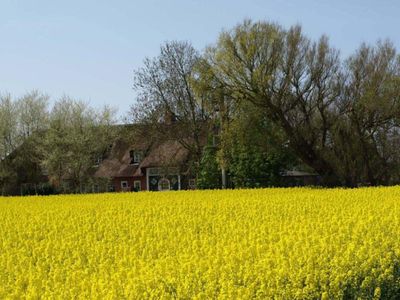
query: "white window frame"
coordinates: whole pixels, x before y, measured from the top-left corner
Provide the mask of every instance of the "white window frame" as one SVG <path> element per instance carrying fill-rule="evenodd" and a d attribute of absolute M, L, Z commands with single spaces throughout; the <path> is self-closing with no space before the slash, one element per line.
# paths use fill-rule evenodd
<path fill-rule="evenodd" d="M 134 164 L 139 164 L 142 159 L 142 155 L 141 151 L 134 151 L 134 155 L 133 160 L 134 158 Z"/>
<path fill-rule="evenodd" d="M 125 181 L 121 181 L 121 188 L 122 190 L 127 189 L 129 188 L 128 181 L 124 180 Z M 126 185 L 124 188 L 124 183 Z"/>
<path fill-rule="evenodd" d="M 132 149 L 132 150 L 129 151 L 130 163 L 132 165 L 138 165 L 141 161 L 143 157 L 143 155 L 142 151 Z"/>

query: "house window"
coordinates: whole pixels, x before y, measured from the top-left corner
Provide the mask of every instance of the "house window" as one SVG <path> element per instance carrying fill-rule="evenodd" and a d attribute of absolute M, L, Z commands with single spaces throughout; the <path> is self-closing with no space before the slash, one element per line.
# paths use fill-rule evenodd
<path fill-rule="evenodd" d="M 142 152 L 140 151 L 134 150 L 130 150 L 129 155 L 130 153 L 130 164 L 139 164 L 142 159 Z"/>
<path fill-rule="evenodd" d="M 170 181 L 167 179 L 165 178 L 161 178 L 159 182 L 158 187 L 160 191 L 166 191 L 170 190 Z"/>
<path fill-rule="evenodd" d="M 135 191 L 140 191 L 141 189 L 141 181 L 139 180 L 135 180 L 134 183 L 134 187 Z"/>
<path fill-rule="evenodd" d="M 128 188 L 128 182 L 126 181 L 121 181 L 121 187 L 124 191 L 125 190 Z"/>

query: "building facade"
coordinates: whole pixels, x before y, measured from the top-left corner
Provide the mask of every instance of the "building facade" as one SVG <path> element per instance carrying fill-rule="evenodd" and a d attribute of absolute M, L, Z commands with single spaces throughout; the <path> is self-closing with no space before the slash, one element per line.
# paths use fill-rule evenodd
<path fill-rule="evenodd" d="M 195 188 L 195 182 L 188 172 L 187 164 L 189 156 L 189 152 L 178 142 L 174 140 L 166 140 L 166 141 L 155 143 L 146 143 L 142 142 L 129 144 L 122 141 L 115 142 L 109 155 L 99 163 L 93 176 L 94 178 L 103 179 L 107 178 L 109 180 L 108 191 L 124 192 L 125 191 L 165 191 L 172 190 L 191 189 Z"/>

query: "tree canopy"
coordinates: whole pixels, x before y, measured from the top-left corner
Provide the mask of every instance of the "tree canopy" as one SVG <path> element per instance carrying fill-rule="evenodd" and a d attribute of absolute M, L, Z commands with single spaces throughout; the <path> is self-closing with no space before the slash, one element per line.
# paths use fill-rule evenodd
<path fill-rule="evenodd" d="M 392 44 L 388 41 L 380 42 L 373 46 L 362 45 L 356 53 L 346 60 L 342 61 L 338 50 L 332 47 L 325 36 L 314 42 L 304 35 L 300 26 L 294 26 L 286 30 L 274 23 L 245 21 L 234 28 L 221 34 L 216 45 L 208 50 L 206 58 L 221 86 L 238 102 L 249 102 L 259 108 L 265 116 L 283 131 L 293 152 L 307 165 L 323 176 L 325 184 L 344 184 L 352 186 L 359 184 L 388 184 L 398 180 L 399 155 L 398 146 L 399 139 L 400 91 L 400 58 Z"/>

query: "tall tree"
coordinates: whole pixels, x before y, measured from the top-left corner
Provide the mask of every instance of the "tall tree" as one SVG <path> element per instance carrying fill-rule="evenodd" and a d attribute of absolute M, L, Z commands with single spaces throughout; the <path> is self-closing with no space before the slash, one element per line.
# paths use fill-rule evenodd
<path fill-rule="evenodd" d="M 13 151 L 15 150 L 19 143 L 18 130 L 17 108 L 9 93 L 6 95 L 0 95 L 0 150 L 0 158 L 3 159 Z"/>
<path fill-rule="evenodd" d="M 249 187 L 279 185 L 280 173 L 294 164 L 294 157 L 287 148 L 286 141 L 281 129 L 268 120 L 263 111 L 250 102 L 235 98 L 230 89 L 225 87 L 224 83 L 219 80 L 210 64 L 206 59 L 202 59 L 196 66 L 198 75 L 195 79 L 195 91 L 203 95 L 207 102 L 206 108 L 210 115 L 212 120 L 214 140 L 214 151 L 222 175 L 214 182 L 222 181 L 222 187 L 226 186 L 227 182 L 226 173 L 229 173 L 229 184 L 238 187 Z M 213 49 L 209 49 L 207 55 L 212 55 Z M 210 156 L 210 152 L 203 155 Z"/>
<path fill-rule="evenodd" d="M 19 190 L 19 183 L 24 182 L 37 183 L 41 176 L 40 163 L 43 157 L 41 152 L 42 138 L 48 124 L 48 97 L 36 91 L 27 93 L 17 100 L 13 100 L 10 95 L 2 97 L 0 108 L 1 156 L 3 161 L 0 167 L 1 179 L 3 183 L 8 182 L 8 192 Z"/>
<path fill-rule="evenodd" d="M 135 72 L 134 87 L 138 93 L 137 103 L 131 107 L 131 115 L 134 122 L 150 125 L 146 129 L 153 128 L 153 134 L 157 134 L 161 137 L 173 138 L 179 141 L 182 146 L 188 149 L 194 163 L 198 165 L 200 161 L 204 137 L 205 121 L 209 118 L 204 108 L 204 99 L 194 93 L 192 80 L 195 75 L 195 66 L 200 57 L 197 51 L 187 42 L 180 42 L 175 41 L 166 43 L 161 47 L 159 55 L 152 59 L 146 58 L 144 62 L 144 66 Z"/>
<path fill-rule="evenodd" d="M 362 181 L 372 185 L 399 182 L 400 154 L 399 148 L 400 130 L 400 58 L 391 42 L 379 42 L 374 47 L 364 44 L 346 61 L 344 65 L 346 81 L 341 101 L 337 104 L 340 111 L 340 122 L 334 136 L 336 154 L 342 162 L 339 166 L 345 167 L 341 170 L 346 176 L 346 182 Z M 351 135 L 352 139 L 347 138 Z"/>
<path fill-rule="evenodd" d="M 304 35 L 298 25 L 286 30 L 272 23 L 246 21 L 230 31 L 222 33 L 217 44 L 208 54 L 208 60 L 219 80 L 237 101 L 249 101 L 265 113 L 266 117 L 282 129 L 289 141 L 289 145 L 302 161 L 311 167 L 324 177 L 326 183 L 354 185 L 359 182 L 366 182 L 363 170 L 357 171 L 358 175 L 350 179 L 342 167 L 342 158 L 338 153 L 357 155 L 355 144 L 346 141 L 338 142 L 337 137 L 339 133 L 353 134 L 356 129 L 354 121 L 344 103 L 353 103 L 356 98 L 350 91 L 356 89 L 349 75 L 357 70 L 350 62 L 358 60 L 356 58 L 350 59 L 347 70 L 339 59 L 339 52 L 330 46 L 326 37 L 321 37 L 318 42 L 313 42 Z M 377 71 L 371 73 L 371 78 L 367 82 L 373 82 L 372 78 L 381 78 L 379 94 L 381 98 L 376 98 L 377 94 L 372 94 L 374 83 L 368 92 L 361 86 L 364 95 L 370 95 L 374 100 L 392 104 L 395 109 L 398 105 L 399 88 L 398 83 L 398 57 L 392 47 L 385 47 L 387 51 L 378 51 L 376 57 L 369 62 L 382 60 L 382 64 L 377 64 Z M 397 128 L 395 117 L 389 116 L 388 122 Z M 352 109 L 359 114 L 363 109 L 353 104 Z M 373 184 L 388 182 L 384 179 L 369 181 Z M 369 153 L 364 159 L 364 163 L 371 160 Z M 372 110 L 374 114 L 379 111 L 376 104 Z M 392 149 L 395 138 L 391 138 L 390 143 Z M 363 69 L 361 61 L 355 64 Z M 366 134 L 361 132 L 358 137 Z M 350 125 L 346 125 L 346 120 Z"/>
<path fill-rule="evenodd" d="M 34 90 L 24 95 L 18 99 L 16 103 L 18 114 L 17 113 L 19 135 L 23 140 L 29 137 L 33 134 L 37 132 L 46 130 L 48 126 L 48 102 L 49 98 L 47 95 L 43 94 L 36 90 Z"/>
<path fill-rule="evenodd" d="M 5 95 L 0 95 L 0 187 L 2 195 L 6 193 L 8 188 L 12 183 L 16 181 L 16 174 L 8 157 L 14 151 L 18 145 L 17 122 L 16 114 L 17 110 L 14 102 L 13 102 L 10 93 Z"/>
<path fill-rule="evenodd" d="M 102 155 L 112 141 L 113 137 L 111 127 L 114 122 L 114 112 L 106 106 L 103 111 L 97 111 L 89 107 L 87 103 L 81 101 L 77 101 L 68 97 L 64 97 L 56 102 L 50 116 L 50 126 L 46 133 L 45 148 L 45 156 L 44 165 L 48 171 L 54 184 L 59 186 L 66 182 L 70 183 L 67 191 L 74 192 L 78 192 L 81 185 L 87 180 L 96 157 Z"/>
<path fill-rule="evenodd" d="M 18 175 L 18 186 L 22 183 L 28 183 L 34 186 L 44 181 L 43 172 L 41 164 L 44 158 L 43 145 L 44 136 L 49 124 L 48 96 L 35 90 L 27 93 L 18 99 L 16 101 L 17 114 L 16 115 L 18 126 L 18 134 L 20 142 L 14 158 L 13 159 L 13 165 Z"/>
<path fill-rule="evenodd" d="M 196 63 L 195 70 L 195 75 L 192 80 L 194 91 L 199 98 L 203 99 L 204 103 L 204 107 L 209 117 L 209 134 L 213 141 L 212 148 L 208 144 L 206 153 L 202 154 L 209 157 L 212 152 L 215 155 L 221 175 L 219 180 L 222 188 L 226 188 L 228 184 L 227 172 L 230 166 L 230 159 L 229 151 L 231 146 L 229 142 L 230 125 L 234 117 L 237 106 L 229 90 L 225 88 L 223 82 L 220 82 L 209 62 L 203 57 Z M 206 166 L 202 163 L 202 170 Z M 213 151 L 209 151 L 211 148 Z"/>
<path fill-rule="evenodd" d="M 229 169 L 231 180 L 235 187 L 255 187 L 278 186 L 282 184 L 281 179 L 282 172 L 297 166 L 298 162 L 290 149 L 288 149 L 286 139 L 281 129 L 265 117 L 265 114 L 256 107 L 251 102 L 242 102 L 236 109 L 235 113 L 230 125 L 229 130 L 224 136 L 225 142 L 227 146 L 229 158 Z"/>

